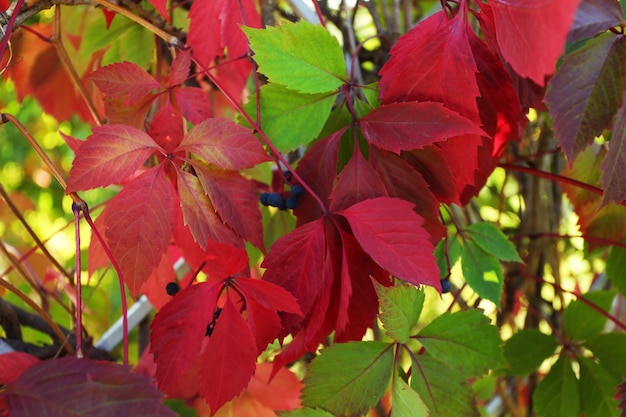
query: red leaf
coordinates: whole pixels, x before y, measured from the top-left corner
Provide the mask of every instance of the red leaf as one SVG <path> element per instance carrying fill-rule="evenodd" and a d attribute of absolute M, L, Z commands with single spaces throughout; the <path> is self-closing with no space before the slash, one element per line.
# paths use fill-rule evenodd
<path fill-rule="evenodd" d="M 175 247 L 171 246 L 161 259 L 160 263 L 152 272 L 152 273 L 140 288 L 140 293 L 146 295 L 156 310 L 159 310 L 171 300 L 171 296 L 167 294 L 165 289 L 167 284 L 176 280 L 176 274 L 174 268 L 175 263 L 181 257 Z"/>
<path fill-rule="evenodd" d="M 148 95 L 153 90 L 160 88 L 160 84 L 149 74 L 134 63 L 126 62 L 122 62 L 109 65 L 101 68 L 90 74 L 86 79 L 93 81 L 100 90 L 107 96 L 115 98 L 126 97 L 124 104 L 129 105 L 137 104 L 143 97 Z"/>
<path fill-rule="evenodd" d="M 404 159 L 421 174 L 435 196 L 442 202 L 447 204 L 456 203 L 460 204 L 460 197 L 455 183 L 455 179 L 450 168 L 439 147 L 433 145 L 420 150 L 403 153 Z"/>
<path fill-rule="evenodd" d="M 258 401 L 270 409 L 282 411 L 292 410 L 301 407 L 300 394 L 303 385 L 298 379 L 295 374 L 285 368 L 282 368 L 272 376 L 272 365 L 268 363 L 262 363 L 257 365 L 256 371 L 248 386 L 247 391 Z"/>
<path fill-rule="evenodd" d="M 144 127 L 147 114 L 156 95 L 150 94 L 145 96 L 144 96 L 136 103 L 132 105 L 125 105 L 123 97 L 105 97 L 104 100 L 105 113 L 110 124 L 125 124 L 140 129 Z"/>
<path fill-rule="evenodd" d="M 227 230 L 220 219 L 200 183 L 199 179 L 195 175 L 179 169 L 177 171 L 177 183 L 184 222 L 188 227 L 195 241 L 205 250 L 207 246 L 207 242 L 211 239 L 218 241 L 230 241 L 234 234 Z"/>
<path fill-rule="evenodd" d="M 169 87 L 173 87 L 185 82 L 189 76 L 189 74 L 191 63 L 191 50 L 184 50 L 179 53 L 174 60 L 171 65 L 169 74 L 168 83 Z"/>
<path fill-rule="evenodd" d="M 244 319 L 230 297 L 230 292 L 227 292 L 225 303 L 216 322 L 214 330 L 206 342 L 206 347 L 200 356 L 199 367 L 200 382 L 199 380 L 200 395 L 207 401 L 213 414 L 228 401 L 242 392 L 247 385 L 255 371 L 257 354 L 256 343 Z"/>
<path fill-rule="evenodd" d="M 0 385 L 10 384 L 20 377 L 21 374 L 32 366 L 40 362 L 38 358 L 29 354 L 21 352 L 8 352 L 6 353 L 0 354 Z"/>
<path fill-rule="evenodd" d="M 282 329 L 281 320 L 276 310 L 264 306 L 253 298 L 249 297 L 246 300 L 247 325 L 254 337 L 257 349 L 257 354 L 261 354 L 267 348 L 268 344 L 275 340 Z"/>
<path fill-rule="evenodd" d="M 93 129 L 93 132 L 80 147 L 71 169 L 68 182 L 67 192 L 90 189 L 105 186 L 125 180 L 138 169 L 151 154 L 160 148 L 146 133 L 132 127 L 123 125 L 104 125 Z"/>
<path fill-rule="evenodd" d="M 480 95 L 475 76 L 477 70 L 467 35 L 467 21 L 466 12 L 462 11 L 453 18 L 449 19 L 445 12 L 441 11 L 421 22 L 407 34 L 401 37 L 391 51 L 392 58 L 382 67 L 380 86 L 383 103 L 387 104 L 398 101 L 437 101 L 475 122 L 479 122 L 476 98 Z"/>
<path fill-rule="evenodd" d="M 368 162 L 367 162 L 358 149 L 340 173 L 336 183 L 336 186 L 330 196 L 330 210 L 334 212 L 346 208 L 364 200 L 379 197 L 388 197 L 387 192 L 383 183 L 376 172 Z"/>
<path fill-rule="evenodd" d="M 43 361 L 26 370 L 17 380 L 7 386 L 0 396 L 5 402 L 12 417 L 52 416 L 66 416 L 99 417 L 105 415 L 127 415 L 149 417 L 174 417 L 174 413 L 162 404 L 162 395 L 151 382 L 149 378 L 130 372 L 130 368 L 112 363 L 92 361 L 86 358 L 78 359 L 73 355 L 63 358 Z"/>
<path fill-rule="evenodd" d="M 183 115 L 173 106 L 168 99 L 166 102 L 157 112 L 152 119 L 150 127 L 149 133 L 152 138 L 159 146 L 163 148 L 165 154 L 172 154 L 179 145 L 182 140 L 184 135 L 183 126 Z"/>
<path fill-rule="evenodd" d="M 197 125 L 185 136 L 178 149 L 191 152 L 199 156 L 212 165 L 227 170 L 238 170 L 248 168 L 270 159 L 258 140 L 249 129 L 242 127 L 227 119 L 219 118 L 208 119 Z"/>
<path fill-rule="evenodd" d="M 359 121 L 361 131 L 368 142 L 380 148 L 394 152 L 398 154 L 403 150 L 419 149 L 436 142 L 442 141 L 450 137 L 466 134 L 485 134 L 476 124 L 455 112 L 444 107 L 441 103 L 431 102 L 408 102 L 382 105 Z"/>
<path fill-rule="evenodd" d="M 345 128 L 313 144 L 308 150 L 298 164 L 296 171 L 303 180 L 318 196 L 325 205 L 328 205 L 328 200 L 336 180 L 336 176 L 339 144 L 341 137 L 346 130 Z M 312 196 L 305 194 L 302 198 L 298 208 L 293 212 L 298 218 L 298 225 L 304 224 L 319 218 L 322 214 L 322 210 Z"/>
<path fill-rule="evenodd" d="M 234 172 L 216 169 L 195 163 L 194 166 L 200 182 L 210 199 L 213 207 L 223 222 L 235 231 L 237 235 L 247 240 L 260 249 L 264 250 L 263 235 L 263 230 L 260 213 L 257 202 L 258 198 L 256 188 L 253 183 Z"/>
<path fill-rule="evenodd" d="M 389 197 L 395 197 L 415 203 L 415 210 L 425 221 L 423 226 L 431 236 L 430 240 L 434 245 L 443 237 L 445 230 L 439 219 L 439 202 L 420 173 L 404 160 L 390 152 L 379 150 L 371 147 L 369 161 L 385 185 Z"/>
<path fill-rule="evenodd" d="M 8 0 L 0 0 L 0 12 L 4 12 L 4 11 L 8 10 L 8 9 L 10 5 L 10 1 Z"/>
<path fill-rule="evenodd" d="M 523 77 L 527 77 L 539 85 L 545 85 L 545 77 L 554 73 L 557 60 L 564 50 L 567 36 L 575 15 L 578 6 L 581 0 L 497 0 L 489 3 L 493 10 L 497 39 L 500 51 L 505 60 L 510 63 L 513 69 Z"/>
<path fill-rule="evenodd" d="M 203 282 L 184 289 L 174 296 L 170 302 L 158 311 L 151 325 L 150 347 L 156 364 L 156 376 L 159 388 L 168 393 L 177 386 L 181 379 L 185 377 L 200 353 L 207 327 L 211 321 L 216 308 L 218 295 L 222 286 L 214 283 Z"/>
<path fill-rule="evenodd" d="M 105 220 L 107 226 L 106 237 L 112 253 L 119 264 L 124 275 L 124 279 L 132 295 L 137 295 L 142 284 L 157 266 L 168 247 L 172 234 L 174 210 L 174 204 L 176 197 L 173 187 L 165 177 L 164 171 L 160 166 L 147 171 L 126 185 L 108 204 L 108 213 Z"/>
<path fill-rule="evenodd" d="M 205 253 L 205 259 L 207 263 L 208 275 L 214 279 L 223 280 L 228 277 L 233 276 L 243 271 L 248 267 L 249 261 L 247 253 L 244 248 L 235 247 L 231 245 L 219 243 L 214 241 L 209 241 L 207 249 Z"/>
<path fill-rule="evenodd" d="M 320 293 L 325 280 L 320 278 L 320 271 L 324 271 L 324 258 L 321 254 L 326 253 L 325 244 L 324 219 L 318 219 L 295 229 L 275 242 L 261 266 L 267 269 L 264 276 L 265 280 L 278 285 L 284 288 L 296 297 L 302 311 L 305 315 L 309 313 L 317 297 Z"/>
<path fill-rule="evenodd" d="M 403 280 L 417 285 L 424 284 L 432 286 L 440 290 L 439 272 L 433 254 L 434 248 L 422 226 L 423 222 L 422 218 L 413 212 L 413 204 L 399 199 L 377 198 L 361 202 L 337 213 L 341 215 L 347 219 L 357 240 L 364 250 L 375 262 L 395 276 Z"/>
<path fill-rule="evenodd" d="M 302 315 L 300 308 L 293 295 L 281 287 L 270 282 L 256 279 L 239 277 L 235 279 L 235 284 L 242 292 L 247 299 L 252 298 L 257 301 L 263 306 L 271 309 L 295 314 Z"/>
<path fill-rule="evenodd" d="M 198 124 L 212 116 L 211 106 L 206 92 L 196 87 L 181 87 L 173 89 L 172 94 L 174 98 L 175 105 L 189 121 L 195 124 Z"/>
<path fill-rule="evenodd" d="M 106 29 L 108 30 L 113 20 L 116 15 L 116 12 L 111 11 L 105 8 L 101 8 L 102 11 L 104 15 L 106 24 Z"/>
<path fill-rule="evenodd" d="M 71 136 L 67 135 L 61 131 L 59 131 L 59 133 L 64 140 L 68 146 L 74 153 L 75 154 L 77 154 L 80 147 L 85 141 L 83 140 L 78 139 Z"/>

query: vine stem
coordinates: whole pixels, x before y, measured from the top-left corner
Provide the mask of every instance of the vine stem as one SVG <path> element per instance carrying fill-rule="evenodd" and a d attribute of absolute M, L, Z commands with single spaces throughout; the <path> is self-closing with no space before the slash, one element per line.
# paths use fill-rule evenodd
<path fill-rule="evenodd" d="M 25 0 L 18 0 L 14 8 L 6 29 L 5 34 L 0 45 L 0 57 L 3 57 L 11 35 L 15 21 L 23 5 Z M 9 62 L 7 65 L 11 64 Z"/>
<path fill-rule="evenodd" d="M 277 148 L 273 144 L 261 128 L 258 123 L 254 121 L 237 101 L 224 87 L 219 80 L 198 62 L 194 60 L 194 61 L 209 78 L 214 85 L 221 91 L 235 108 L 258 133 L 262 140 L 274 155 L 285 167 L 299 183 L 316 201 L 321 208 L 323 213 L 327 215 L 328 211 L 325 205 L 320 198 L 309 186 L 295 171 Z"/>
<path fill-rule="evenodd" d="M 80 206 L 76 203 L 72 203 L 72 211 L 74 216 L 75 234 L 75 242 L 76 252 L 75 256 L 76 274 L 75 280 L 76 296 L 76 355 L 79 359 L 84 357 L 82 338 L 82 311 L 83 313 L 82 303 L 81 260 L 80 237 Z"/>

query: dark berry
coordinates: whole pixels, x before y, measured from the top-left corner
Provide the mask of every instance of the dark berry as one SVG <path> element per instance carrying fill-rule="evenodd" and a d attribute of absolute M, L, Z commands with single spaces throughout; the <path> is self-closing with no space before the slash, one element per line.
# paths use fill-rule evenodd
<path fill-rule="evenodd" d="M 284 172 L 283 170 L 283 175 L 286 181 L 289 182 L 292 180 L 292 174 L 289 170 L 285 170 Z"/>
<path fill-rule="evenodd" d="M 451 290 L 452 286 L 448 278 L 443 280 L 441 280 L 442 291 L 442 295 L 444 293 L 449 293 Z"/>
<path fill-rule="evenodd" d="M 166 286 L 166 291 L 168 295 L 173 296 L 178 293 L 180 289 L 179 285 L 175 282 L 168 282 Z"/>
<path fill-rule="evenodd" d="M 279 205 L 276 207 L 280 210 L 287 210 L 288 206 L 287 208 L 286 201 L 283 199 L 281 199 L 281 201 Z"/>
<path fill-rule="evenodd" d="M 285 200 L 285 204 L 286 208 L 290 209 L 294 209 L 298 207 L 299 204 L 296 198 L 291 197 Z"/>
<path fill-rule="evenodd" d="M 268 197 L 267 198 L 267 202 L 269 206 L 278 207 L 283 203 L 283 200 L 281 196 L 277 193 L 270 193 Z"/>
<path fill-rule="evenodd" d="M 305 191 L 303 187 L 299 185 L 296 185 L 292 187 L 290 193 L 291 198 L 295 199 L 297 200 L 303 196 Z"/>
<path fill-rule="evenodd" d="M 265 192 L 261 194 L 259 199 L 261 204 L 265 206 L 268 206 L 269 204 L 269 196 L 272 194 L 268 192 Z"/>

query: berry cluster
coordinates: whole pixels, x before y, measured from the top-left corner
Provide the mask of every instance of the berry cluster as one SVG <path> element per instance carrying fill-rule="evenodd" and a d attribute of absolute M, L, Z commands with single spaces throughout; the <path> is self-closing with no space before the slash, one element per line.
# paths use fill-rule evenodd
<path fill-rule="evenodd" d="M 272 193 L 266 192 L 260 195 L 260 203 L 266 206 L 270 206 L 275 207 L 281 210 L 293 209 L 297 208 L 299 204 L 299 200 L 304 194 L 304 188 L 299 185 L 295 185 L 291 187 L 291 189 L 288 198 L 284 198 L 280 193 Z"/>

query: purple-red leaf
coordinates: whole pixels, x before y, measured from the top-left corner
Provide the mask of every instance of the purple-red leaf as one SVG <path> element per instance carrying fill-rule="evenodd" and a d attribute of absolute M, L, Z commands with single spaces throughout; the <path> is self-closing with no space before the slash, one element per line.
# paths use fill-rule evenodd
<path fill-rule="evenodd" d="M 162 395 L 147 377 L 130 372 L 129 367 L 107 362 L 100 362 L 68 356 L 63 358 L 43 361 L 27 369 L 17 380 L 5 387 L 0 397 L 5 403 L 12 417 L 57 416 L 103 417 L 108 416 L 166 417 L 176 416 L 172 411 L 162 404 Z"/>
<path fill-rule="evenodd" d="M 211 105 L 206 92 L 199 88 L 195 87 L 178 87 L 173 90 L 172 94 L 175 100 L 175 104 L 186 118 L 191 122 L 195 124 L 198 124 L 211 117 Z"/>
<path fill-rule="evenodd" d="M 337 213 L 341 215 L 347 219 L 357 240 L 364 250 L 375 262 L 395 276 L 405 281 L 418 285 L 423 284 L 432 286 L 440 290 L 439 272 L 433 255 L 434 247 L 430 242 L 428 234 L 423 228 L 423 219 L 413 211 L 413 204 L 402 200 L 389 198 L 378 198 L 366 200 Z"/>
<path fill-rule="evenodd" d="M 164 171 L 160 166 L 147 171 L 127 184 L 107 205 L 105 221 L 106 227 L 106 236 L 109 246 L 123 273 L 123 277 L 132 295 L 137 295 L 141 286 L 159 263 L 169 244 L 172 234 L 175 201 L 176 195 L 172 185 L 166 178 Z"/>
<path fill-rule="evenodd" d="M 227 119 L 219 118 L 208 119 L 197 125 L 185 136 L 178 149 L 191 152 L 199 156 L 212 165 L 227 170 L 238 170 L 248 168 L 270 159 L 258 140 L 249 129 L 242 127 Z"/>
<path fill-rule="evenodd" d="M 612 134 L 607 155 L 601 167 L 602 171 L 602 183 L 604 191 L 601 206 L 608 203 L 620 203 L 626 199 L 626 109 L 623 105 L 618 112 Z M 626 91 L 625 89 L 623 100 L 626 100 Z"/>
<path fill-rule="evenodd" d="M 577 10 L 571 30 L 568 37 L 568 42 L 574 42 L 583 38 L 589 38 L 612 27 L 619 25 L 623 19 L 623 15 L 619 0 L 583 0 Z"/>
<path fill-rule="evenodd" d="M 167 0 L 149 0 L 149 1 L 161 15 L 164 19 L 170 22 L 170 19 L 167 8 Z"/>
<path fill-rule="evenodd" d="M 144 132 L 129 126 L 121 125 L 104 125 L 93 129 L 92 135 L 80 146 L 70 172 L 68 183 L 67 192 L 90 189 L 105 186 L 125 180 L 137 170 L 152 153 L 159 149 L 158 145 Z"/>
<path fill-rule="evenodd" d="M 611 33 L 606 33 L 589 40 L 583 47 L 565 57 L 561 66 L 550 83 L 550 89 L 546 95 L 546 100 L 550 107 L 550 113 L 554 120 L 555 135 L 570 162 L 610 125 L 617 109 L 623 104 L 623 92 L 626 87 L 626 39 Z"/>
<path fill-rule="evenodd" d="M 134 105 L 153 90 L 160 88 L 160 84 L 149 74 L 134 63 L 126 62 L 112 64 L 101 68 L 88 75 L 87 79 L 93 81 L 100 90 L 107 96 L 114 98 L 126 97 L 124 103 L 126 105 Z"/>
<path fill-rule="evenodd" d="M 200 353 L 207 327 L 212 319 L 216 306 L 218 296 L 221 286 L 213 283 L 203 282 L 182 290 L 166 305 L 157 313 L 151 325 L 150 349 L 153 354 L 156 365 L 156 377 L 160 389 L 167 393 L 174 389 L 183 377 L 185 377 Z"/>
<path fill-rule="evenodd" d="M 281 287 L 267 281 L 249 278 L 238 277 L 235 281 L 235 285 L 241 289 L 246 298 L 251 297 L 267 308 L 294 314 L 302 315 L 300 308 L 293 295 Z"/>
<path fill-rule="evenodd" d="M 226 297 L 225 303 L 217 320 L 213 331 L 206 342 L 206 346 L 200 357 L 199 364 L 199 392 L 209 405 L 212 415 L 223 405 L 242 392 L 247 385 L 255 371 L 257 354 L 256 342 L 245 321 L 231 299 L 229 291 Z"/>
<path fill-rule="evenodd" d="M 580 0 L 496 0 L 489 3 L 493 10 L 498 45 L 504 59 L 511 64 L 514 70 L 522 76 L 529 78 L 539 85 L 544 85 L 546 76 L 554 73 L 557 60 L 564 50 L 567 36 L 575 15 Z"/>
<path fill-rule="evenodd" d="M 455 136 L 467 134 L 485 134 L 476 124 L 466 118 L 436 102 L 408 102 L 404 103 L 393 103 L 381 106 L 360 120 L 361 131 L 368 142 L 380 148 L 394 152 L 398 154 L 403 150 L 420 149 L 427 145 Z"/>

